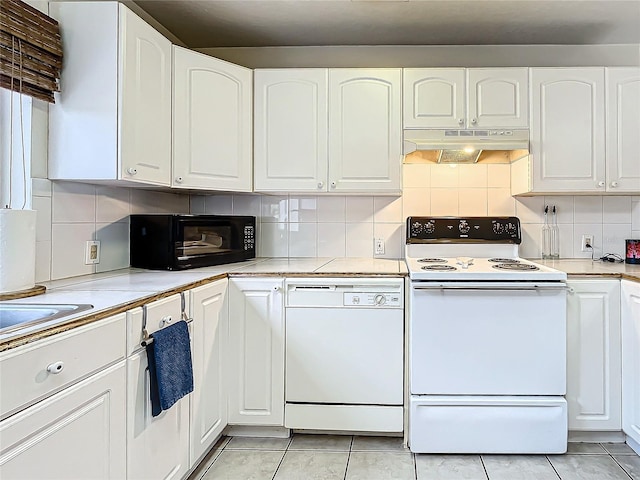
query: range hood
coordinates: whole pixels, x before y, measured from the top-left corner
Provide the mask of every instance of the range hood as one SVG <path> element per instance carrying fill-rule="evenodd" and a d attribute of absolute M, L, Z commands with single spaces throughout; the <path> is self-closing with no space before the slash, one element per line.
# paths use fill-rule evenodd
<path fill-rule="evenodd" d="M 529 131 L 525 129 L 497 129 L 475 130 L 437 129 L 404 129 L 404 154 L 407 155 L 417 151 L 439 151 L 437 157 L 437 163 L 476 163 L 483 151 L 519 151 L 518 157 L 528 154 L 529 144 Z"/>

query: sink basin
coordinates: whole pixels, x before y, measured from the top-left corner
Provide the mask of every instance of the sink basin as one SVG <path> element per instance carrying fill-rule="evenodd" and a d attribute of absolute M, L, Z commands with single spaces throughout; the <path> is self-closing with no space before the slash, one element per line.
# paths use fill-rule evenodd
<path fill-rule="evenodd" d="M 58 319 L 93 308 L 91 304 L 39 304 L 17 303 L 0 303 L 0 333 L 7 333 L 18 329 Z"/>

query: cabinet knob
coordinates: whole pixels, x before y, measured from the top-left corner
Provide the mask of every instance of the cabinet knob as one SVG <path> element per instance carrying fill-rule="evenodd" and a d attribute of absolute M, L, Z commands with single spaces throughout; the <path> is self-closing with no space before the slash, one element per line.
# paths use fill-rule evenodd
<path fill-rule="evenodd" d="M 273 287 L 273 291 L 276 292 L 280 290 L 280 286 L 278 285 L 276 285 Z"/>
<path fill-rule="evenodd" d="M 458 120 L 458 124 L 461 125 L 463 125 L 464 121 L 464 119 L 463 118 L 459 118 Z"/>
<path fill-rule="evenodd" d="M 179 176 L 175 178 L 176 183 L 182 183 L 183 181 L 183 177 L 181 176 Z"/>
<path fill-rule="evenodd" d="M 137 169 L 132 167 L 130 167 L 127 169 L 127 173 L 130 175 L 136 175 L 137 173 Z"/>
<path fill-rule="evenodd" d="M 318 182 L 317 187 L 319 188 L 317 189 L 322 189 L 324 185 L 323 182 Z"/>
<path fill-rule="evenodd" d="M 472 124 L 476 124 L 477 123 L 477 119 L 476 118 L 472 118 L 471 121 Z"/>
<path fill-rule="evenodd" d="M 599 181 L 597 184 L 598 187 L 603 187 L 605 186 L 605 182 L 603 181 Z"/>
<path fill-rule="evenodd" d="M 62 372 L 64 368 L 64 363 L 61 361 L 60 361 L 49 364 L 46 369 L 49 373 L 54 374 L 58 374 Z"/>
<path fill-rule="evenodd" d="M 160 321 L 160 328 L 164 327 L 168 325 L 172 322 L 172 317 L 170 316 L 171 315 L 163 317 Z"/>
<path fill-rule="evenodd" d="M 617 181 L 612 181 L 610 184 L 611 187 L 616 188 L 620 185 L 619 184 Z"/>
<path fill-rule="evenodd" d="M 336 183 L 337 182 L 333 181 L 331 183 L 331 188 L 334 189 L 336 188 Z"/>

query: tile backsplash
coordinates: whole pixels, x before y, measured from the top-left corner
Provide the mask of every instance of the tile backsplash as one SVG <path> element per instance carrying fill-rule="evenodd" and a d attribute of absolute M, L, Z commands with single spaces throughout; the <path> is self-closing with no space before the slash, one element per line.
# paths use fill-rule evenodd
<path fill-rule="evenodd" d="M 101 186 L 33 179 L 33 208 L 38 211 L 36 249 L 36 280 L 43 281 L 123 268 L 129 265 L 129 213 L 195 213 L 252 215 L 257 217 L 258 256 L 281 257 L 356 257 L 401 258 L 403 254 L 405 219 L 411 215 L 457 216 L 514 215 L 521 219 L 523 230 L 523 242 L 519 250 L 522 257 L 539 258 L 544 205 L 555 205 L 558 212 L 561 258 L 591 258 L 591 252 L 582 252 L 580 243 L 582 234 L 594 235 L 595 256 L 611 253 L 623 255 L 625 238 L 640 238 L 640 196 L 561 196 L 511 197 L 509 165 L 447 165 L 405 164 L 403 170 L 403 193 L 402 197 L 380 196 L 288 195 L 234 194 L 191 195 L 156 192 L 144 189 Z M 101 240 L 101 259 L 98 265 L 84 265 L 84 245 L 87 240 Z M 385 254 L 374 254 L 374 241 L 378 237 L 385 241 Z"/>
<path fill-rule="evenodd" d="M 189 195 L 164 193 L 141 189 L 90 185 L 81 183 L 52 181 L 34 178 L 32 182 L 32 204 L 37 213 L 36 244 L 36 281 L 39 282 L 129 267 L 129 213 L 167 213 L 172 212 L 189 213 Z M 84 265 L 85 242 L 90 240 L 100 240 L 100 263 L 95 265 Z"/>

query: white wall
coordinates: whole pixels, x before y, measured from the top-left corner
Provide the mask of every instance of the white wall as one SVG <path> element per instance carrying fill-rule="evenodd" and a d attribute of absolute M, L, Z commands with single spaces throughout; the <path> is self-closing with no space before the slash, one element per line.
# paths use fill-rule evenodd
<path fill-rule="evenodd" d="M 196 49 L 206 54 L 251 68 L 328 67 L 479 67 L 606 66 L 640 66 L 640 45 L 475 45 L 473 46 L 332 46 L 300 47 L 256 47 L 210 48 Z"/>
<path fill-rule="evenodd" d="M 624 239 L 640 237 L 640 197 L 622 196 L 592 196 L 510 197 L 510 165 L 444 165 L 406 164 L 403 170 L 403 195 L 399 197 L 289 195 L 285 196 L 257 195 L 192 195 L 192 213 L 255 215 L 258 219 L 258 252 L 259 256 L 292 257 L 353 256 L 358 257 L 398 258 L 403 256 L 406 216 L 459 216 L 514 215 L 519 217 L 523 226 L 523 242 L 520 248 L 521 255 L 530 258 L 539 258 L 544 205 L 556 205 L 560 230 L 560 254 L 562 258 L 590 257 L 590 253 L 580 252 L 581 234 L 594 234 L 595 254 L 601 257 L 603 253 L 624 254 Z M 374 255 L 374 238 L 384 238 L 387 250 L 384 255 Z"/>

